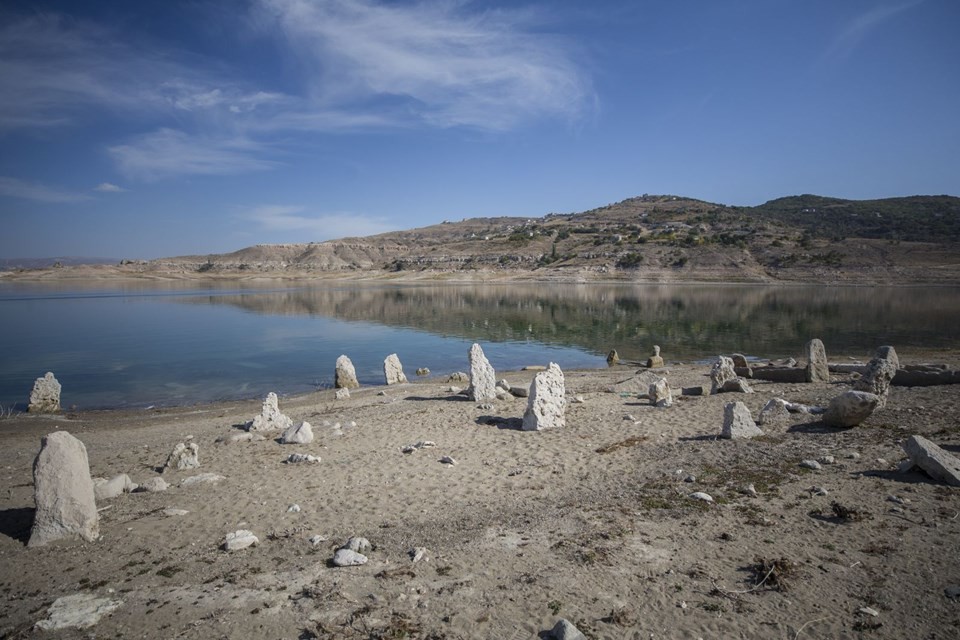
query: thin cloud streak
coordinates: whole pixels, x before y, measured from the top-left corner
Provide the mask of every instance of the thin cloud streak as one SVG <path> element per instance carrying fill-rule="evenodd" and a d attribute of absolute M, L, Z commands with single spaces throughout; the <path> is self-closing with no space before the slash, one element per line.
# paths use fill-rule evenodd
<path fill-rule="evenodd" d="M 410 5 L 380 4 L 365 0 L 260 0 L 263 15 L 280 29 L 293 51 L 313 70 L 310 94 L 318 104 L 377 110 L 382 99 L 402 100 L 408 118 L 443 127 L 465 125 L 494 130 L 508 129 L 526 118 L 547 116 L 575 119 L 593 99 L 588 84 L 564 47 L 547 37 L 526 31 L 528 16 L 502 11 L 467 15 L 457 11 L 462 4 L 446 2 L 420 3 Z"/>
<path fill-rule="evenodd" d="M 307 207 L 296 205 L 280 205 L 272 204 L 257 207 L 240 216 L 244 221 L 256 223 L 263 232 L 275 232 L 305 234 L 312 234 L 311 240 L 318 241 L 356 236 L 369 236 L 387 232 L 397 228 L 380 219 L 349 213 L 309 215 Z M 297 242 L 304 241 L 298 238 Z"/>
<path fill-rule="evenodd" d="M 108 182 L 104 182 L 94 187 L 95 191 L 106 193 L 115 193 L 126 192 L 127 190 L 117 185 Z"/>
<path fill-rule="evenodd" d="M 74 203 L 89 200 L 90 196 L 83 194 L 59 189 L 36 183 L 24 181 L 13 177 L 0 177 L 0 196 L 4 196 L 47 203 L 55 203 L 59 204 Z"/>
<path fill-rule="evenodd" d="M 225 175 L 264 170 L 276 167 L 278 163 L 261 157 L 266 150 L 263 145 L 243 137 L 196 137 L 179 130 L 162 129 L 133 139 L 127 144 L 112 146 L 106 150 L 126 176 L 149 181 L 180 175 Z"/>
<path fill-rule="evenodd" d="M 847 57 L 877 28 L 886 21 L 898 14 L 923 3 L 925 0 L 912 0 L 914 1 L 899 4 L 876 7 L 859 15 L 851 21 L 847 25 L 834 39 L 821 56 L 824 61 Z"/>

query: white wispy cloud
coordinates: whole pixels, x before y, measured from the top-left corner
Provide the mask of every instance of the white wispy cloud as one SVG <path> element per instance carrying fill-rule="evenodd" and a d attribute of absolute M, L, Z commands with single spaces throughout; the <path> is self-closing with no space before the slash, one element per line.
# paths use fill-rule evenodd
<path fill-rule="evenodd" d="M 439 126 L 469 125 L 489 129 L 506 129 L 529 117 L 552 116 L 575 119 L 590 102 L 591 90 L 568 49 L 559 41 L 532 30 L 530 14 L 504 11 L 468 12 L 469 4 L 448 1 L 390 4 L 365 0 L 259 0 L 265 22 L 278 26 L 292 49 L 312 71 L 309 78 L 311 99 L 317 104 L 374 109 L 383 108 L 374 102 L 382 98 L 402 99 L 402 114 Z"/>
<path fill-rule="evenodd" d="M 223 175 L 270 169 L 278 164 L 262 156 L 266 151 L 265 146 L 242 136 L 223 136 L 219 137 L 193 136 L 182 131 L 164 128 L 138 137 L 124 144 L 109 147 L 107 151 L 125 175 L 145 180 L 154 180 L 177 175 Z"/>
<path fill-rule="evenodd" d="M 39 183 L 26 181 L 11 177 L 0 177 L 0 196 L 4 196 L 47 203 L 72 203 L 89 200 L 90 196 L 84 194 L 47 186 Z"/>
<path fill-rule="evenodd" d="M 104 182 L 94 187 L 95 191 L 107 193 L 116 193 L 123 192 L 127 191 L 127 190 L 117 185 L 108 182 Z"/>
<path fill-rule="evenodd" d="M 243 213 L 240 218 L 247 222 L 252 222 L 265 232 L 284 232 L 297 234 L 297 241 L 303 241 L 304 235 L 310 240 L 325 240 L 345 237 L 374 235 L 396 229 L 395 225 L 390 225 L 381 219 L 352 213 L 310 214 L 306 206 L 269 204 L 258 206 Z"/>
<path fill-rule="evenodd" d="M 896 4 L 889 4 L 875 7 L 858 15 L 842 29 L 824 51 L 822 58 L 828 60 L 845 57 L 849 55 L 877 28 L 885 22 L 900 13 L 921 4 L 925 0 L 912 0 L 912 1 Z"/>

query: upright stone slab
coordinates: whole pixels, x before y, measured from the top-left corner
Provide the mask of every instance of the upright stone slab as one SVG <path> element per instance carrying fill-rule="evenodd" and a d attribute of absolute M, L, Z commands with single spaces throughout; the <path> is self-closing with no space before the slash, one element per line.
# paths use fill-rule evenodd
<path fill-rule="evenodd" d="M 805 372 L 805 377 L 807 382 L 829 382 L 830 380 L 827 358 L 823 342 L 819 339 L 814 338 L 806 344 L 805 349 L 807 361 Z"/>
<path fill-rule="evenodd" d="M 711 366 L 711 379 L 712 383 L 711 390 L 711 394 L 716 394 L 722 392 L 729 383 L 738 379 L 734 369 L 734 365 L 731 358 L 724 356 L 718 356 L 718 360 Z"/>
<path fill-rule="evenodd" d="M 877 408 L 885 407 L 890 385 L 897 372 L 899 365 L 899 359 L 893 347 L 885 346 L 878 349 L 877 353 L 867 366 L 865 373 L 853 385 L 854 390 L 867 392 L 875 395 L 879 398 Z"/>
<path fill-rule="evenodd" d="M 496 385 L 495 370 L 486 358 L 480 345 L 475 343 L 471 347 L 468 355 L 470 366 L 470 386 L 467 393 L 474 402 L 490 402 L 496 399 Z"/>
<path fill-rule="evenodd" d="M 405 383 L 408 381 L 403 371 L 398 355 L 394 353 L 389 355 L 384 361 L 384 367 L 385 383 L 389 385 Z"/>
<path fill-rule="evenodd" d="M 730 439 L 746 439 L 764 435 L 753 420 L 750 412 L 744 403 L 738 401 L 729 403 L 724 408 L 724 421 L 721 432 L 721 438 Z"/>
<path fill-rule="evenodd" d="M 653 353 L 646 363 L 647 368 L 659 368 L 664 366 L 664 361 L 660 354 L 660 345 L 653 345 Z"/>
<path fill-rule="evenodd" d="M 76 537 L 89 541 L 95 541 L 99 535 L 99 520 L 96 506 L 93 482 L 90 476 L 88 459 L 85 447 L 81 441 L 63 430 L 45 436 L 41 441 L 41 449 L 34 462 L 33 470 L 36 511 L 28 547 L 41 546 L 58 539 Z"/>
<path fill-rule="evenodd" d="M 340 389 L 344 389 L 359 388 L 359 382 L 357 381 L 356 372 L 353 363 L 347 355 L 342 355 L 337 358 L 335 368 L 335 388 Z"/>
<path fill-rule="evenodd" d="M 648 393 L 651 405 L 658 407 L 668 407 L 672 405 L 672 395 L 668 381 L 664 378 L 662 378 L 650 385 Z"/>
<path fill-rule="evenodd" d="M 879 403 L 879 397 L 867 392 L 851 390 L 837 396 L 832 399 L 823 415 L 822 422 L 828 426 L 841 427 L 850 427 L 858 425 L 871 415 Z"/>
<path fill-rule="evenodd" d="M 565 423 L 565 410 L 566 406 L 564 376 L 559 366 L 554 363 L 550 363 L 546 371 L 537 373 L 531 385 L 528 398 L 528 405 L 523 418 L 522 429 L 528 431 L 563 427 Z"/>
<path fill-rule="evenodd" d="M 261 414 L 257 416 L 248 425 L 248 431 L 255 432 L 266 432 L 280 430 L 285 430 L 294 424 L 292 419 L 282 413 L 278 406 L 278 398 L 275 392 L 269 392 L 263 403 Z"/>
<path fill-rule="evenodd" d="M 930 441 L 920 436 L 911 436 L 902 446 L 909 457 L 910 467 L 915 466 L 920 468 L 933 478 L 954 486 L 960 486 L 960 460 Z"/>
<path fill-rule="evenodd" d="M 33 413 L 55 413 L 60 411 L 60 404 L 61 386 L 52 372 L 47 372 L 44 376 L 36 379 L 30 397 L 30 402 L 28 406 L 28 412 Z"/>

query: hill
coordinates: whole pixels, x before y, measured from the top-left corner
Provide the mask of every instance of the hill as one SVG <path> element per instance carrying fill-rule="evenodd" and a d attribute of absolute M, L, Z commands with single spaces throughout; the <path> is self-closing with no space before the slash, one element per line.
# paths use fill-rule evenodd
<path fill-rule="evenodd" d="M 579 213 L 549 214 L 539 218 L 475 218 L 367 237 L 282 245 L 260 245 L 221 255 L 179 257 L 121 265 L 113 270 L 162 277 L 260 276 L 305 277 L 343 276 L 415 279 L 464 279 L 605 280 L 647 282 L 707 281 L 742 282 L 959 283 L 960 276 L 960 197 L 924 196 L 858 201 L 807 195 L 779 198 L 755 207 L 728 206 L 675 195 L 644 195 Z"/>

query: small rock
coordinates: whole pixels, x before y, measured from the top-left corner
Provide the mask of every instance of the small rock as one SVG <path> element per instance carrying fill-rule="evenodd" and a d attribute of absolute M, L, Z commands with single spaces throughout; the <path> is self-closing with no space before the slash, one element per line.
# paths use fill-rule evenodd
<path fill-rule="evenodd" d="M 724 410 L 724 422 L 721 431 L 720 437 L 726 439 L 747 439 L 763 435 L 763 431 L 759 429 L 752 419 L 750 412 L 744 403 L 737 401 L 725 405 Z"/>
<path fill-rule="evenodd" d="M 235 551 L 259 544 L 259 540 L 250 530 L 240 530 L 226 535 L 220 547 L 227 551 Z"/>
<path fill-rule="evenodd" d="M 871 607 L 862 607 L 858 609 L 858 613 L 875 617 L 879 617 L 879 612 Z"/>
<path fill-rule="evenodd" d="M 570 401 L 572 403 L 580 404 L 585 403 L 585 399 L 582 395 L 578 395 L 573 397 Z"/>
<path fill-rule="evenodd" d="M 804 460 L 799 463 L 800 467 L 809 469 L 814 470 L 819 470 L 822 468 L 819 462 L 815 460 L 811 460 L 807 459 L 809 460 Z"/>
<path fill-rule="evenodd" d="M 704 492 L 694 492 L 689 495 L 690 498 L 693 499 L 712 503 L 714 501 L 713 497 L 708 494 Z"/>
<path fill-rule="evenodd" d="M 819 458 L 819 463 L 829 465 L 835 464 L 836 460 L 834 456 L 830 455 L 825 455 Z"/>
<path fill-rule="evenodd" d="M 683 481 L 687 483 L 695 483 L 697 479 L 696 476 L 692 475 L 687 475 L 684 479 Z"/>
<path fill-rule="evenodd" d="M 149 479 L 138 485 L 134 492 L 139 493 L 148 493 L 159 492 L 167 490 L 170 485 L 160 477 L 156 476 Z"/>
<path fill-rule="evenodd" d="M 827 496 L 828 492 L 825 488 L 818 486 L 813 486 L 808 490 L 812 495 L 823 496 Z"/>
<path fill-rule="evenodd" d="M 427 549 L 423 547 L 416 547 L 411 549 L 409 553 L 411 557 L 412 562 L 416 563 L 422 560 L 426 555 Z"/>
<path fill-rule="evenodd" d="M 857 452 L 850 452 L 846 454 L 845 453 L 844 458 L 848 459 L 857 460 L 861 457 L 859 453 Z"/>
<path fill-rule="evenodd" d="M 298 425 L 292 425 L 281 434 L 280 441 L 281 444 L 308 444 L 313 442 L 314 436 L 310 422 L 303 421 Z"/>
<path fill-rule="evenodd" d="M 453 458 L 449 456 L 443 456 L 440 460 L 441 463 L 451 465 L 456 465 L 457 461 Z"/>
<path fill-rule="evenodd" d="M 368 558 L 364 555 L 346 548 L 340 548 L 335 553 L 332 561 L 334 565 L 338 567 L 359 566 L 367 563 Z"/>
<path fill-rule="evenodd" d="M 320 458 L 310 454 L 296 453 L 291 453 L 285 460 L 286 463 L 291 464 L 298 464 L 303 463 L 312 464 L 320 462 Z"/>
<path fill-rule="evenodd" d="M 298 513 L 301 511 L 301 507 L 297 504 L 293 504 L 288 507 L 287 512 L 290 513 Z"/>
<path fill-rule="evenodd" d="M 327 539 L 326 537 L 319 535 L 312 535 L 308 540 L 312 546 L 316 546 Z"/>
<path fill-rule="evenodd" d="M 367 553 L 372 547 L 371 543 L 366 538 L 354 536 L 348 539 L 345 544 L 340 547 L 342 549 L 347 549 L 359 553 Z"/>
<path fill-rule="evenodd" d="M 430 369 L 426 367 L 419 367 L 421 368 L 417 368 L 415 372 L 417 376 L 422 377 L 430 375 Z"/>
<path fill-rule="evenodd" d="M 741 489 L 741 493 L 742 493 L 751 497 L 758 497 L 758 493 L 755 488 L 754 484 L 750 483 Z"/>
<path fill-rule="evenodd" d="M 550 637 L 556 640 L 586 640 L 586 636 L 574 625 L 566 619 L 559 619 L 550 632 Z"/>
<path fill-rule="evenodd" d="M 344 400 L 350 398 L 350 392 L 346 387 L 335 390 L 335 400 Z"/>
<path fill-rule="evenodd" d="M 198 452 L 199 446 L 195 443 L 178 443 L 168 457 L 163 467 L 163 470 L 170 469 L 185 470 L 199 467 Z"/>
<path fill-rule="evenodd" d="M 944 589 L 944 592 L 947 597 L 953 599 L 960 599 L 960 585 L 950 585 Z"/>

